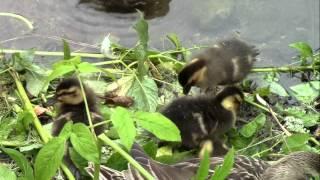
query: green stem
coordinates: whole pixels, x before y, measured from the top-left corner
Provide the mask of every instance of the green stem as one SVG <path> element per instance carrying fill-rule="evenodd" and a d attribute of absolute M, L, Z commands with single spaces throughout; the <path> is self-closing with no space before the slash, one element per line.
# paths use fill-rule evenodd
<path fill-rule="evenodd" d="M 260 72 L 294 72 L 307 71 L 317 69 L 319 69 L 320 68 L 319 64 L 318 66 L 309 65 L 307 66 L 291 66 L 275 67 L 266 67 L 254 68 L 250 71 L 253 73 Z"/>
<path fill-rule="evenodd" d="M 83 98 L 85 106 L 86 112 L 90 127 L 96 141 L 99 155 L 99 161 L 101 158 L 101 148 L 100 144 L 97 140 L 97 138 L 93 127 L 93 123 L 91 118 L 91 114 L 89 109 L 87 100 L 83 84 L 82 83 L 79 73 L 78 71 L 76 74 L 76 75 L 79 82 Z M 94 180 L 98 180 L 99 179 L 100 167 L 100 162 L 98 163 L 94 163 Z"/>
<path fill-rule="evenodd" d="M 102 54 L 98 53 L 71 53 L 71 56 L 79 56 L 84 57 L 93 58 L 102 59 L 107 57 Z M 40 51 L 34 51 L 35 56 L 36 55 L 43 56 L 59 56 L 63 57 L 64 55 L 64 53 L 62 52 L 58 52 Z M 0 49 L 0 52 L 7 53 L 5 54 L 22 53 L 27 52 L 27 50 L 23 50 L 9 49 Z"/>
<path fill-rule="evenodd" d="M 18 74 L 14 71 L 9 71 L 9 72 L 13 78 L 17 87 L 17 89 L 24 105 L 25 110 L 31 114 L 33 123 L 40 137 L 44 143 L 47 143 L 51 137 L 51 136 L 48 132 L 44 130 L 37 116 L 34 111 L 33 107 L 21 82 L 19 79 Z M 62 169 L 66 175 L 69 180 L 73 180 L 75 179 L 74 177 L 68 168 L 62 163 L 61 166 Z"/>
<path fill-rule="evenodd" d="M 40 137 L 44 143 L 47 143 L 51 136 L 43 129 L 41 124 L 36 114 L 35 113 L 32 105 L 22 84 L 20 81 L 18 76 L 16 72 L 14 71 L 9 71 L 14 80 L 18 91 L 24 105 L 25 110 L 31 114 L 33 123 Z"/>
<path fill-rule="evenodd" d="M 139 171 L 146 179 L 150 180 L 154 180 L 154 177 L 147 171 L 135 160 L 127 153 L 122 149 L 115 143 L 113 141 L 103 134 L 100 134 L 98 138 L 107 145 L 111 146 L 111 147 L 123 157 Z"/>
<path fill-rule="evenodd" d="M 5 16 L 12 17 L 18 19 L 22 21 L 27 25 L 30 30 L 33 30 L 34 28 L 31 21 L 30 21 L 24 17 L 20 15 L 12 13 L 0 12 L 0 16 Z"/>

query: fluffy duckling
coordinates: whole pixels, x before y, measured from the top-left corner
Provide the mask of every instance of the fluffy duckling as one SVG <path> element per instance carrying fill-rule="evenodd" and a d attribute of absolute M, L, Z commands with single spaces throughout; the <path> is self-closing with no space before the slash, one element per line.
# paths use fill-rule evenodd
<path fill-rule="evenodd" d="M 68 120 L 72 120 L 75 124 L 79 122 L 89 125 L 89 123 L 86 112 L 85 106 L 84 99 L 82 95 L 81 88 L 80 84 L 78 80 L 74 78 L 70 78 L 64 80 L 57 86 L 55 96 L 56 99 L 59 103 L 59 108 L 58 115 L 56 119 L 53 124 L 52 135 L 57 136 L 60 132 L 64 125 Z M 93 124 L 95 124 L 103 121 L 103 118 L 98 110 L 96 106 L 96 101 L 94 92 L 89 88 L 84 85 L 84 89 L 88 105 L 92 118 Z M 96 135 L 103 133 L 105 129 L 105 125 L 101 125 L 94 128 Z"/>
<path fill-rule="evenodd" d="M 182 146 L 188 149 L 192 149 L 201 146 L 204 141 L 209 140 L 213 142 L 214 150 L 220 147 L 224 145 L 221 141 L 222 137 L 230 128 L 234 127 L 236 119 L 236 114 L 241 102 L 243 101 L 244 95 L 237 87 L 225 87 L 216 97 L 206 96 L 202 96 L 194 97 L 186 96 L 176 99 L 164 108 L 161 113 L 175 123 L 175 125 L 180 129 L 182 140 Z M 222 155 L 228 150 L 222 147 L 222 152 L 217 154 L 215 150 L 214 151 L 214 155 Z"/>
<path fill-rule="evenodd" d="M 183 88 L 184 94 L 188 94 L 192 86 L 197 86 L 202 89 L 207 90 L 211 88 L 214 88 L 218 85 L 227 85 L 234 84 L 243 80 L 250 71 L 255 60 L 257 55 L 259 54 L 258 50 L 253 46 L 249 45 L 242 41 L 235 38 L 224 40 L 219 42 L 212 47 L 206 49 L 201 53 L 193 57 L 193 58 L 181 71 L 178 76 L 179 83 Z"/>
<path fill-rule="evenodd" d="M 269 162 L 253 158 L 240 155 L 235 157 L 233 168 L 227 178 L 229 180 L 276 180 L 299 180 L 307 178 L 307 174 L 319 175 L 320 167 L 320 155 L 316 153 L 306 152 L 297 152 L 286 156 L 278 161 L 275 165 L 271 165 Z M 157 162 L 153 160 L 145 154 L 141 147 L 135 143 L 132 148 L 131 153 L 135 160 L 140 164 L 158 180 L 166 180 L 170 179 L 177 180 L 186 180 L 191 179 L 195 176 L 200 165 L 201 159 L 199 158 L 195 158 L 180 162 L 175 164 L 169 165 Z M 103 166 L 100 167 L 100 179 L 134 180 L 142 180 L 144 179 L 142 175 L 130 165 L 128 165 L 128 170 L 119 171 Z M 223 163 L 223 157 L 210 157 L 210 166 L 208 180 L 214 173 L 214 169 Z M 93 165 L 85 170 L 92 175 L 94 171 Z"/>

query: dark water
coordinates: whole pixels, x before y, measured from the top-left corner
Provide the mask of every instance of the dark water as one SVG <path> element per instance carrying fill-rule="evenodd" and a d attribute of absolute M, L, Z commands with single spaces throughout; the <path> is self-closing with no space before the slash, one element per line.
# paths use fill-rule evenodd
<path fill-rule="evenodd" d="M 255 66 L 271 65 L 276 66 L 288 64 L 294 61 L 290 58 L 296 55 L 295 51 L 289 48 L 287 44 L 297 41 L 304 41 L 309 43 L 315 48 L 319 48 L 319 0 L 221 0 L 171 0 L 168 7 L 161 7 L 168 11 L 157 17 L 148 20 L 151 39 L 150 46 L 161 50 L 171 46 L 164 36 L 169 33 L 176 33 L 182 40 L 184 46 L 190 47 L 195 44 L 210 44 L 219 38 L 226 37 L 239 33 L 241 38 L 257 45 L 262 52 L 259 61 Z M 0 16 L 0 47 L 4 48 L 23 49 L 35 48 L 39 50 L 54 51 L 61 51 L 61 37 L 73 41 L 72 46 L 74 50 L 93 52 L 99 51 L 98 45 L 109 32 L 119 39 L 121 44 L 132 47 L 136 41 L 136 33 L 131 27 L 138 18 L 138 13 L 125 14 L 109 13 L 97 10 L 91 4 L 85 3 L 79 4 L 78 0 L 21 0 L 17 1 L 9 0 L 1 0 L 0 7 L 0 12 L 10 12 L 20 14 L 32 21 L 35 27 L 34 31 L 30 32 L 24 23 L 12 18 Z"/>

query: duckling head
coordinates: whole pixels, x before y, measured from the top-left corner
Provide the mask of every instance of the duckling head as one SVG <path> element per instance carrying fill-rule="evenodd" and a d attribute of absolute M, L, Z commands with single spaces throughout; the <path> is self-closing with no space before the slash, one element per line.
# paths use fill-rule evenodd
<path fill-rule="evenodd" d="M 83 102 L 84 100 L 82 95 L 81 88 L 80 84 L 78 80 L 74 78 L 70 78 L 64 80 L 57 86 L 55 96 L 56 96 L 56 100 L 63 104 L 73 105 L 77 105 Z"/>
<path fill-rule="evenodd" d="M 230 111 L 234 112 L 238 110 L 240 106 L 240 105 L 243 101 L 244 100 L 244 96 L 240 89 L 239 89 L 235 87 L 227 87 L 221 91 L 217 96 L 216 98 L 218 102 L 220 102 L 223 108 Z"/>

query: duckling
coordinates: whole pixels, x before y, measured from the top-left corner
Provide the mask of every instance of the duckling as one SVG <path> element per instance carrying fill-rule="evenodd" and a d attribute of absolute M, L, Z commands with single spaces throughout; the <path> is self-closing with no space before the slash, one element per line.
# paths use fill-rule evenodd
<path fill-rule="evenodd" d="M 75 123 L 83 123 L 89 125 L 83 96 L 82 95 L 81 87 L 78 79 L 73 78 L 69 78 L 64 80 L 57 86 L 55 94 L 55 100 L 59 102 L 58 115 L 54 122 L 53 121 L 52 134 L 54 136 L 58 136 L 63 127 L 68 121 L 72 121 Z M 83 86 L 90 113 L 91 113 L 92 123 L 95 124 L 101 122 L 103 122 L 103 118 L 98 110 L 96 105 L 96 101 L 94 92 L 83 84 Z M 80 172 L 71 159 L 68 149 L 70 145 L 69 141 L 67 144 L 67 150 L 64 156 L 64 161 L 65 163 L 74 175 L 77 180 L 82 179 L 80 174 Z M 98 135 L 102 134 L 106 128 L 105 125 L 100 125 L 95 127 L 94 128 L 95 134 Z"/>
<path fill-rule="evenodd" d="M 201 146 L 205 140 L 211 140 L 214 146 L 214 149 L 221 147 L 222 152 L 213 150 L 215 155 L 222 155 L 228 150 L 223 147 L 222 137 L 230 128 L 234 127 L 236 119 L 236 114 L 242 101 L 243 101 L 244 96 L 240 89 L 233 87 L 227 87 L 214 97 L 205 95 L 194 97 L 186 96 L 176 99 L 164 108 L 161 113 L 175 123 L 181 133 L 182 143 L 182 148 L 191 149 Z"/>
<path fill-rule="evenodd" d="M 55 98 L 59 103 L 59 108 L 58 115 L 56 119 L 53 124 L 52 135 L 57 136 L 60 132 L 67 121 L 71 120 L 75 123 L 81 122 L 89 126 L 89 123 L 86 112 L 85 108 L 84 99 L 82 95 L 81 88 L 80 84 L 78 80 L 74 78 L 64 79 L 56 88 Z M 96 100 L 94 92 L 89 88 L 84 85 L 84 89 L 90 113 L 91 113 L 93 124 L 100 123 L 98 122 L 103 122 L 103 118 L 97 108 L 96 104 Z M 105 125 L 99 125 L 94 128 L 96 135 L 103 133 L 105 129 Z"/>
<path fill-rule="evenodd" d="M 180 72 L 178 76 L 179 83 L 183 88 L 184 94 L 188 94 L 192 86 L 197 86 L 206 91 L 211 88 L 214 88 L 218 85 L 227 85 L 234 84 L 243 80 L 250 71 L 256 58 L 259 53 L 255 46 L 251 46 L 244 42 L 235 38 L 220 41 L 212 47 L 206 49 L 201 53 L 193 57 L 193 58 Z"/>
<path fill-rule="evenodd" d="M 320 174 L 320 154 L 309 152 L 297 152 L 288 155 L 279 160 L 276 164 L 273 165 L 269 162 L 241 155 L 235 156 L 234 164 L 232 169 L 227 178 L 229 180 L 276 180 L 298 180 L 306 178 L 309 173 L 316 176 Z M 158 180 L 166 180 L 170 179 L 179 180 L 186 180 L 191 179 L 195 176 L 200 165 L 201 159 L 199 158 L 194 158 L 170 165 L 164 164 L 153 160 L 148 156 L 144 152 L 138 144 L 134 143 L 131 152 L 132 157 Z M 100 167 L 101 175 L 100 179 L 135 180 L 142 180 L 144 179 L 142 175 L 130 165 L 128 165 L 128 170 L 119 171 L 103 166 Z M 214 170 L 217 166 L 222 164 L 224 160 L 223 157 L 210 157 L 210 165 L 208 179 L 214 174 Z M 94 169 L 92 165 L 85 169 L 91 176 L 94 172 Z"/>

